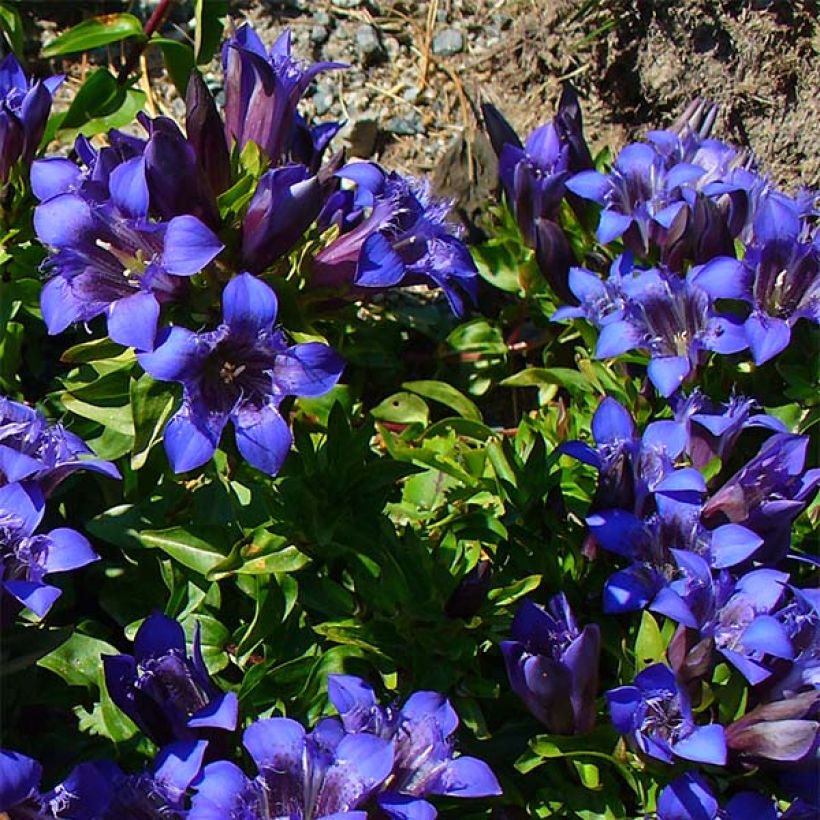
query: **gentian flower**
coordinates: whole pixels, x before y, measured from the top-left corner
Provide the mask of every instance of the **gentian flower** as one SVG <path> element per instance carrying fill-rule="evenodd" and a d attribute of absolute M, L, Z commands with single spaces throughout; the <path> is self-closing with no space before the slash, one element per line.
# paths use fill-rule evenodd
<path fill-rule="evenodd" d="M 432 197 L 425 182 L 383 170 L 374 163 L 354 163 L 346 166 L 337 173 L 340 178 L 350 180 L 364 189 L 359 196 L 359 202 L 370 204 L 370 213 L 358 226 L 338 237 L 313 258 L 311 283 L 318 287 L 351 290 L 358 297 L 370 290 L 381 290 L 400 285 L 426 284 L 442 288 L 454 312 L 459 316 L 464 314 L 464 294 L 475 303 L 477 287 L 477 271 L 469 253 L 458 237 L 457 227 L 445 221 L 452 205 L 449 201 Z"/>
<path fill-rule="evenodd" d="M 111 202 L 93 202 L 76 193 L 59 194 L 35 208 L 34 223 L 39 240 L 57 250 L 45 263 L 53 274 L 43 287 L 41 303 L 44 318 L 50 334 L 57 334 L 75 322 L 88 321 L 102 314 L 107 316 L 109 336 L 116 342 L 142 350 L 153 350 L 161 303 L 178 298 L 185 285 L 185 279 L 199 272 L 217 256 L 224 246 L 210 229 L 191 215 L 178 216 L 166 223 L 148 222 L 148 191 L 142 159 L 136 158 L 119 165 L 110 175 Z"/>
<path fill-rule="evenodd" d="M 688 772 L 673 781 L 662 790 L 657 800 L 657 820 L 748 820 L 753 817 L 759 820 L 776 820 L 787 815 L 780 815 L 771 798 L 756 792 L 745 791 L 734 795 L 722 809 L 707 781 L 698 773 Z"/>
<path fill-rule="evenodd" d="M 722 521 L 740 524 L 757 533 L 764 539 L 765 546 L 753 558 L 773 563 L 781 561 L 787 554 L 791 541 L 791 526 L 795 518 L 808 506 L 820 484 L 820 469 L 804 470 L 809 438 L 783 432 L 775 434 L 765 441 L 756 455 L 721 487 L 704 505 L 703 514 L 704 521 L 711 526 Z"/>
<path fill-rule="evenodd" d="M 199 628 L 195 631 L 192 658 L 188 658 L 183 629 L 176 621 L 156 612 L 145 620 L 136 634 L 133 655 L 102 656 L 107 688 L 114 703 L 137 724 L 144 733 L 160 746 L 178 740 L 193 740 L 210 730 L 219 729 L 232 731 L 237 727 L 238 703 L 235 693 L 222 693 L 211 682 L 202 656 Z"/>
<path fill-rule="evenodd" d="M 458 725 L 458 717 L 447 699 L 439 693 L 426 691 L 415 692 L 400 709 L 380 706 L 371 687 L 358 677 L 331 674 L 328 679 L 328 692 L 331 701 L 338 711 L 345 730 L 357 736 L 372 734 L 391 742 L 396 753 L 389 785 L 379 797 L 380 808 L 392 818 L 436 817 L 435 810 L 424 798 L 433 794 L 455 797 L 483 797 L 501 794 L 500 786 L 487 764 L 476 758 L 466 756 L 454 757 L 454 733 Z"/>
<path fill-rule="evenodd" d="M 581 734 L 591 731 L 594 725 L 601 637 L 599 628 L 595 623 L 580 629 L 565 597 L 562 593 L 551 598 L 548 610 L 526 600 L 518 608 L 511 628 L 512 640 L 500 642 L 511 686 L 533 715 L 544 724 L 549 732 L 560 734 Z"/>
<path fill-rule="evenodd" d="M 256 764 L 258 775 L 251 781 L 234 763 L 219 761 L 209 764 L 194 785 L 196 790 L 188 816 L 188 820 L 214 820 L 218 818 L 234 817 L 246 820 L 278 820 L 285 817 L 295 820 L 314 820 L 343 818 L 366 820 L 366 811 L 354 811 L 362 806 L 389 775 L 393 764 L 393 749 L 389 742 L 369 734 L 346 734 L 339 722 L 332 719 L 321 721 L 309 735 L 300 724 L 288 718 L 272 718 L 256 721 L 244 731 L 243 744 Z"/>
<path fill-rule="evenodd" d="M 58 528 L 46 533 L 35 534 L 45 512 L 45 501 L 41 491 L 34 483 L 10 483 L 0 488 L 0 575 L 3 590 L 40 617 L 44 617 L 61 593 L 60 589 L 46 583 L 43 578 L 50 573 L 67 571 L 81 567 L 98 559 L 86 538 L 77 531 L 67 528 Z"/>
<path fill-rule="evenodd" d="M 192 147 L 211 190 L 217 196 L 229 188 L 231 183 L 230 155 L 224 132 L 224 125 L 212 96 L 199 71 L 192 71 L 186 92 L 186 128 L 187 140 Z"/>
<path fill-rule="evenodd" d="M 690 701 L 685 689 L 679 686 L 672 671 L 663 664 L 656 664 L 646 668 L 636 676 L 634 685 L 618 687 L 606 693 L 615 729 L 627 737 L 637 750 L 649 756 L 670 764 L 678 759 L 724 766 L 726 760 L 726 740 L 723 727 L 718 724 L 695 725 Z"/>
<path fill-rule="evenodd" d="M 40 795 L 39 788 L 42 775 L 42 767 L 36 760 L 15 751 L 0 748 L 0 812 L 11 818 L 17 817 L 15 810 L 23 811 L 36 810 Z"/>
<path fill-rule="evenodd" d="M 708 294 L 694 282 L 696 268 L 685 280 L 663 271 L 647 270 L 632 280 L 623 318 L 603 324 L 596 348 L 596 358 L 609 358 L 637 348 L 646 350 L 651 358 L 648 368 L 649 378 L 664 398 L 672 395 L 699 365 L 707 350 L 730 355 L 748 347 L 742 325 L 729 318 L 715 315 Z"/>
<path fill-rule="evenodd" d="M 246 272 L 232 279 L 223 291 L 223 322 L 215 331 L 196 333 L 179 326 L 164 331 L 154 352 L 141 354 L 138 358 L 143 368 L 156 379 L 183 383 L 183 405 L 165 427 L 165 447 L 173 469 L 178 473 L 196 468 L 210 459 L 229 420 L 234 424 L 238 451 L 255 467 L 274 476 L 278 471 L 291 445 L 291 433 L 278 408 L 285 396 L 320 396 L 336 385 L 343 368 L 343 360 L 329 347 L 320 343 L 307 343 L 288 347 L 281 333 L 273 329 L 277 311 L 277 297 L 269 287 Z"/>
<path fill-rule="evenodd" d="M 307 167 L 300 165 L 287 165 L 266 172 L 260 179 L 243 219 L 241 256 L 243 266 L 251 272 L 259 273 L 271 266 L 274 262 L 289 252 L 301 239 L 306 230 L 317 218 L 322 206 L 322 188 L 316 176 L 310 176 Z"/>
<path fill-rule="evenodd" d="M 314 78 L 322 71 L 345 68 L 343 63 L 323 62 L 304 67 L 291 54 L 291 33 L 288 29 L 277 39 L 268 53 L 260 39 L 249 25 L 242 25 L 224 45 L 222 55 L 225 78 L 225 131 L 229 146 L 234 140 L 241 151 L 249 141 L 255 142 L 267 156 L 274 167 L 283 164 L 289 156 L 295 131 L 298 126 L 297 105 Z"/>
<path fill-rule="evenodd" d="M 0 184 L 5 184 L 9 179 L 13 167 L 20 159 L 26 165 L 30 165 L 44 133 L 52 102 L 52 95 L 62 82 L 63 76 L 55 76 L 42 81 L 31 82 L 25 75 L 22 66 L 11 52 L 0 61 Z"/>
<path fill-rule="evenodd" d="M 774 234 L 769 240 L 749 247 L 742 261 L 722 258 L 714 260 L 705 266 L 695 281 L 713 297 L 746 301 L 751 307 L 751 312 L 745 322 L 744 327 L 755 363 L 761 365 L 778 355 L 789 345 L 792 328 L 799 319 L 804 318 L 820 324 L 820 239 L 802 242 L 798 235 Z"/>
<path fill-rule="evenodd" d="M 76 471 L 87 469 L 115 479 L 121 478 L 118 469 L 110 462 L 96 458 L 82 439 L 64 428 L 61 424 L 50 424 L 41 413 L 25 405 L 0 396 L 0 485 L 24 480 L 35 481 L 46 496 L 65 478 Z"/>
<path fill-rule="evenodd" d="M 633 272 L 633 259 L 630 253 L 619 255 L 612 263 L 608 278 L 604 280 L 594 272 L 578 267 L 571 267 L 568 276 L 568 287 L 578 305 L 566 305 L 559 307 L 551 317 L 552 322 L 584 317 L 590 324 L 599 327 L 622 318 L 627 297 L 624 283 Z"/>

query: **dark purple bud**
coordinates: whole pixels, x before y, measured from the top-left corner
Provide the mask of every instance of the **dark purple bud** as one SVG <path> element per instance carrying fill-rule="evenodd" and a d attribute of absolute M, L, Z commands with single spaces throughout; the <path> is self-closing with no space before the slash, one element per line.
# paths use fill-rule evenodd
<path fill-rule="evenodd" d="M 495 106 L 489 103 L 481 103 L 481 110 L 487 132 L 496 155 L 500 157 L 503 147 L 508 144 L 523 150 L 523 145 L 515 131 L 509 123 Z"/>
<path fill-rule="evenodd" d="M 223 125 L 212 96 L 200 73 L 195 70 L 191 74 L 186 93 L 186 126 L 187 138 L 209 182 L 214 194 L 219 195 L 229 187 L 231 179 L 230 157 L 224 134 Z"/>
<path fill-rule="evenodd" d="M 461 580 L 445 604 L 445 613 L 450 618 L 457 618 L 468 619 L 474 616 L 481 608 L 484 603 L 492 581 L 492 565 L 489 559 L 482 557 L 477 563 Z"/>
<path fill-rule="evenodd" d="M 562 228 L 557 223 L 545 218 L 538 218 L 534 224 L 536 261 L 541 272 L 556 295 L 566 304 L 578 304 L 578 300 L 569 288 L 569 271 L 577 262 L 568 239 Z"/>
<path fill-rule="evenodd" d="M 565 82 L 555 118 L 555 124 L 562 142 L 569 146 L 569 170 L 574 173 L 594 168 L 593 159 L 583 133 L 583 120 L 581 108 L 576 91 L 570 83 Z"/>

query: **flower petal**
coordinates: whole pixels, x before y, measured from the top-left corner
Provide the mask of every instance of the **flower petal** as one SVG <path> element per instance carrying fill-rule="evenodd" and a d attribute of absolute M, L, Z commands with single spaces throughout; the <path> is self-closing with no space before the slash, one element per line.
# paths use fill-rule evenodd
<path fill-rule="evenodd" d="M 672 743 L 672 749 L 677 756 L 694 762 L 709 763 L 716 765 L 725 765 L 727 754 L 725 731 L 722 725 L 714 724 L 696 727 L 688 736 Z"/>
<path fill-rule="evenodd" d="M 44 568 L 46 573 L 66 571 L 84 566 L 99 559 L 88 540 L 81 533 L 69 528 L 58 528 L 50 532 L 48 536 L 50 543 L 48 547 Z"/>
<path fill-rule="evenodd" d="M 454 797 L 484 797 L 500 795 L 502 791 L 497 779 L 491 769 L 485 762 L 473 757 L 463 756 L 449 761 L 440 772 L 431 785 L 429 793 Z"/>
<path fill-rule="evenodd" d="M 228 420 L 227 416 L 210 417 L 201 420 L 190 408 L 185 404 L 171 419 L 164 429 L 164 445 L 173 470 L 177 474 L 186 472 L 204 464 L 213 456 L 223 429 Z"/>
<path fill-rule="evenodd" d="M 230 325 L 231 329 L 244 334 L 255 335 L 260 331 L 270 329 L 276 319 L 278 304 L 274 291 L 262 281 L 248 273 L 242 273 L 230 280 L 223 292 L 223 314 L 225 322 Z"/>
<path fill-rule="evenodd" d="M 273 476 L 277 474 L 289 451 L 292 441 L 292 436 L 288 425 L 274 406 L 269 404 L 259 409 L 249 407 L 241 408 L 233 414 L 237 446 L 242 456 L 251 464 L 261 471 Z"/>
<path fill-rule="evenodd" d="M 211 699 L 209 703 L 194 714 L 189 720 L 187 725 L 192 728 L 218 728 L 231 731 L 235 730 L 238 719 L 238 700 L 236 694 L 232 692 L 228 692 Z"/>
<path fill-rule="evenodd" d="M 370 235 L 363 243 L 353 283 L 359 286 L 384 288 L 399 284 L 405 273 L 405 267 L 401 258 L 394 250 L 386 238 L 376 231 Z"/>
<path fill-rule="evenodd" d="M 162 257 L 162 267 L 169 273 L 177 275 L 188 276 L 198 273 L 212 261 L 223 249 L 224 245 L 214 233 L 196 217 L 189 215 L 176 216 L 168 223 L 164 239 L 164 247 Z"/>
<path fill-rule="evenodd" d="M 734 524 L 728 524 L 715 528 L 711 534 L 712 567 L 719 569 L 732 567 L 750 558 L 764 543 L 762 538 L 752 531 L 740 525 Z"/>
<path fill-rule="evenodd" d="M 109 177 L 109 190 L 114 204 L 121 210 L 130 216 L 136 218 L 147 218 L 149 203 L 149 193 L 145 170 L 145 159 L 140 156 L 126 161 L 114 168 Z"/>
<path fill-rule="evenodd" d="M 344 360 L 330 347 L 322 343 L 312 342 L 293 346 L 280 354 L 276 358 L 273 372 L 275 384 L 281 395 L 290 395 L 308 397 L 322 396 L 337 384 L 345 365 Z"/>
<path fill-rule="evenodd" d="M 650 379 L 661 395 L 668 399 L 681 385 L 692 369 L 688 357 L 682 356 L 665 356 L 652 359 L 649 363 L 647 372 Z"/>
<path fill-rule="evenodd" d="M 137 358 L 141 367 L 154 378 L 163 381 L 183 381 L 198 370 L 199 364 L 205 353 L 198 344 L 196 334 L 189 330 L 179 327 L 172 327 L 159 334 L 158 343 L 152 352 L 140 353 Z"/>
<path fill-rule="evenodd" d="M 758 366 L 763 364 L 783 351 L 789 344 L 791 336 L 791 330 L 787 322 L 781 319 L 768 316 L 760 312 L 755 312 L 747 319 L 744 326 L 749 345 L 755 362 Z"/>
<path fill-rule="evenodd" d="M 143 351 L 152 351 L 155 345 L 156 331 L 160 313 L 160 305 L 152 292 L 141 291 L 113 302 L 108 309 L 108 335 L 114 342 Z"/>
<path fill-rule="evenodd" d="M 14 751 L 0 749 L 0 812 L 9 812 L 21 803 L 30 795 L 37 792 L 42 774 L 42 767 L 36 760 Z"/>

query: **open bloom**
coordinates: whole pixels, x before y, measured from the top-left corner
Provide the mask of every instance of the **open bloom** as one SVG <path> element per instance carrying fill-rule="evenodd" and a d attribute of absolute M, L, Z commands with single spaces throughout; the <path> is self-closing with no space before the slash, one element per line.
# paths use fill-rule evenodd
<path fill-rule="evenodd" d="M 194 740 L 205 730 L 217 729 L 234 730 L 237 722 L 238 702 L 235 693 L 222 693 L 211 683 L 202 656 L 199 630 L 195 633 L 192 659 L 187 656 L 183 629 L 176 621 L 156 612 L 145 620 L 135 636 L 134 655 L 103 656 L 106 685 L 113 701 L 124 712 L 159 746 L 175 740 Z"/>
<path fill-rule="evenodd" d="M 83 440 L 59 424 L 51 424 L 41 413 L 30 407 L 0 396 L 0 485 L 24 480 L 37 482 L 46 496 L 65 478 L 76 471 L 87 469 L 114 478 L 120 478 L 119 470 L 110 462 L 96 458 Z"/>
<path fill-rule="evenodd" d="M 372 734 L 391 742 L 395 754 L 390 783 L 379 797 L 379 805 L 390 818 L 435 818 L 435 809 L 423 798 L 430 795 L 444 795 L 454 797 L 481 797 L 501 794 L 500 786 L 487 764 L 476 758 L 465 756 L 454 757 L 454 734 L 458 724 L 458 717 L 448 700 L 439 693 L 427 691 L 415 692 L 401 708 L 379 706 L 371 686 L 359 678 L 342 675 L 331 675 L 327 681 L 330 699 L 339 712 L 345 730 L 357 736 Z"/>
<path fill-rule="evenodd" d="M 606 693 L 614 727 L 622 734 L 626 735 L 640 752 L 670 764 L 678 759 L 721 765 L 726 763 L 726 740 L 723 727 L 718 724 L 696 725 L 690 701 L 685 689 L 679 686 L 672 671 L 663 664 L 656 664 L 646 668 L 636 676 L 634 685 L 618 687 Z"/>
<path fill-rule="evenodd" d="M 274 329 L 277 310 L 276 296 L 269 286 L 245 272 L 231 280 L 223 291 L 223 322 L 215 331 L 196 333 L 181 327 L 173 327 L 162 333 L 155 351 L 138 356 L 142 368 L 157 379 L 183 383 L 183 405 L 166 426 L 164 435 L 165 447 L 175 473 L 184 472 L 203 464 L 211 458 L 228 421 L 235 426 L 237 447 L 244 458 L 257 468 L 272 475 L 277 473 L 291 445 L 291 431 L 277 408 L 286 396 L 319 396 L 331 389 L 340 378 L 344 362 L 329 346 L 319 343 L 305 343 L 288 347 L 281 333 Z"/>
<path fill-rule="evenodd" d="M 250 26 L 242 24 L 224 45 L 222 57 L 225 74 L 225 130 L 229 146 L 234 139 L 241 151 L 249 141 L 255 142 L 267 155 L 274 167 L 286 161 L 299 125 L 297 118 L 297 105 L 314 78 L 322 71 L 347 67 L 343 63 L 321 62 L 304 67 L 291 53 L 291 31 L 285 30 L 268 52 L 259 38 Z"/>
<path fill-rule="evenodd" d="M 44 617 L 61 593 L 60 589 L 45 582 L 44 577 L 50 573 L 66 571 L 81 567 L 98 559 L 86 538 L 77 531 L 67 528 L 58 528 L 46 533 L 35 533 L 45 513 L 45 502 L 41 491 L 34 483 L 10 483 L 0 488 L 0 578 L 3 590 L 40 617 Z"/>
<path fill-rule="evenodd" d="M 375 163 L 353 163 L 336 172 L 340 178 L 354 182 L 359 188 L 354 205 L 368 208 L 369 214 L 357 226 L 337 238 L 313 257 L 311 283 L 317 286 L 351 291 L 359 297 L 369 290 L 382 290 L 397 286 L 424 284 L 441 287 L 455 313 L 462 316 L 465 308 L 465 297 L 474 302 L 476 298 L 477 270 L 467 249 L 460 240 L 457 227 L 446 220 L 452 204 L 446 200 L 434 198 L 425 182 L 383 170 Z"/>
<path fill-rule="evenodd" d="M 52 95 L 62 82 L 62 76 L 51 77 L 44 81 L 31 81 L 26 77 L 22 67 L 13 54 L 7 54 L 0 63 L 0 184 L 7 182 L 13 166 L 20 160 L 29 165 L 43 137 L 52 102 Z"/>
<path fill-rule="evenodd" d="M 512 640 L 502 642 L 501 646 L 511 686 L 535 717 L 541 721 L 552 734 L 578 734 L 590 731 L 594 727 L 600 648 L 600 628 L 595 624 L 589 624 L 581 631 L 565 597 L 562 593 L 552 598 L 547 609 L 528 601 L 521 602 L 512 625 Z"/>
<path fill-rule="evenodd" d="M 248 820 L 278 820 L 285 817 L 295 820 L 314 820 L 344 818 L 351 820 L 366 820 L 366 812 L 358 810 L 389 775 L 393 765 L 393 748 L 389 742 L 369 734 L 347 734 L 336 719 L 323 720 L 309 735 L 297 721 L 286 718 L 273 718 L 256 721 L 244 731 L 243 744 L 258 768 L 257 778 L 249 779 L 234 763 L 219 761 L 209 764 L 194 785 L 196 790 L 188 816 L 189 820 L 209 820 L 232 817 Z"/>
<path fill-rule="evenodd" d="M 103 314 L 107 316 L 109 336 L 116 342 L 142 350 L 151 350 L 154 344 L 161 303 L 177 299 L 185 287 L 185 278 L 198 273 L 216 257 L 223 247 L 218 238 L 197 218 L 189 215 L 178 216 L 165 223 L 147 221 L 149 196 L 141 157 L 118 165 L 109 178 L 111 201 L 94 202 L 77 193 L 63 193 L 45 201 L 35 209 L 34 224 L 39 240 L 56 250 L 45 262 L 52 275 L 43 288 L 40 305 L 50 334 L 58 334 L 75 322 L 85 322 Z"/>

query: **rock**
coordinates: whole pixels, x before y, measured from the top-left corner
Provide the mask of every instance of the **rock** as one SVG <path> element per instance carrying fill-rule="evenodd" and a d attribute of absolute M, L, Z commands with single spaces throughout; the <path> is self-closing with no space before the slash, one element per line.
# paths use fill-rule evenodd
<path fill-rule="evenodd" d="M 432 51 L 434 55 L 441 56 L 452 56 L 461 52 L 464 47 L 464 39 L 463 35 L 459 30 L 451 28 L 447 28 L 435 35 L 432 42 Z"/>
<path fill-rule="evenodd" d="M 322 45 L 327 41 L 330 35 L 330 34 L 326 26 L 320 25 L 314 25 L 311 29 L 310 36 L 311 42 L 317 45 Z"/>
<path fill-rule="evenodd" d="M 373 153 L 375 149 L 378 135 L 378 127 L 377 122 L 373 119 L 363 118 L 355 121 L 352 126 L 348 139 L 350 147 L 350 154 L 361 158 L 370 157 Z"/>
<path fill-rule="evenodd" d="M 386 37 L 384 40 L 384 47 L 389 61 L 393 62 L 399 58 L 401 51 L 401 46 L 398 40 L 393 37 Z"/>
<path fill-rule="evenodd" d="M 324 11 L 316 11 L 313 15 L 313 21 L 314 25 L 329 28 L 332 26 L 332 20 L 331 15 Z"/>
<path fill-rule="evenodd" d="M 404 116 L 395 116 L 389 119 L 385 126 L 385 130 L 390 133 L 401 136 L 411 136 L 417 134 L 423 133 L 425 129 L 421 116 L 418 112 L 414 111 L 409 114 Z"/>
<path fill-rule="evenodd" d="M 362 62 L 366 67 L 382 60 L 386 55 L 377 31 L 372 25 L 364 24 L 357 28 L 355 38 L 358 51 Z"/>
<path fill-rule="evenodd" d="M 333 104 L 334 100 L 334 94 L 323 90 L 318 90 L 313 96 L 313 103 L 317 116 L 321 116 L 329 111 Z"/>
<path fill-rule="evenodd" d="M 402 96 L 408 103 L 414 105 L 418 102 L 421 90 L 418 86 L 411 86 L 403 91 Z"/>
<path fill-rule="evenodd" d="M 347 9 L 351 9 L 356 8 L 362 5 L 363 0 L 331 0 L 331 4 L 339 8 Z"/>

